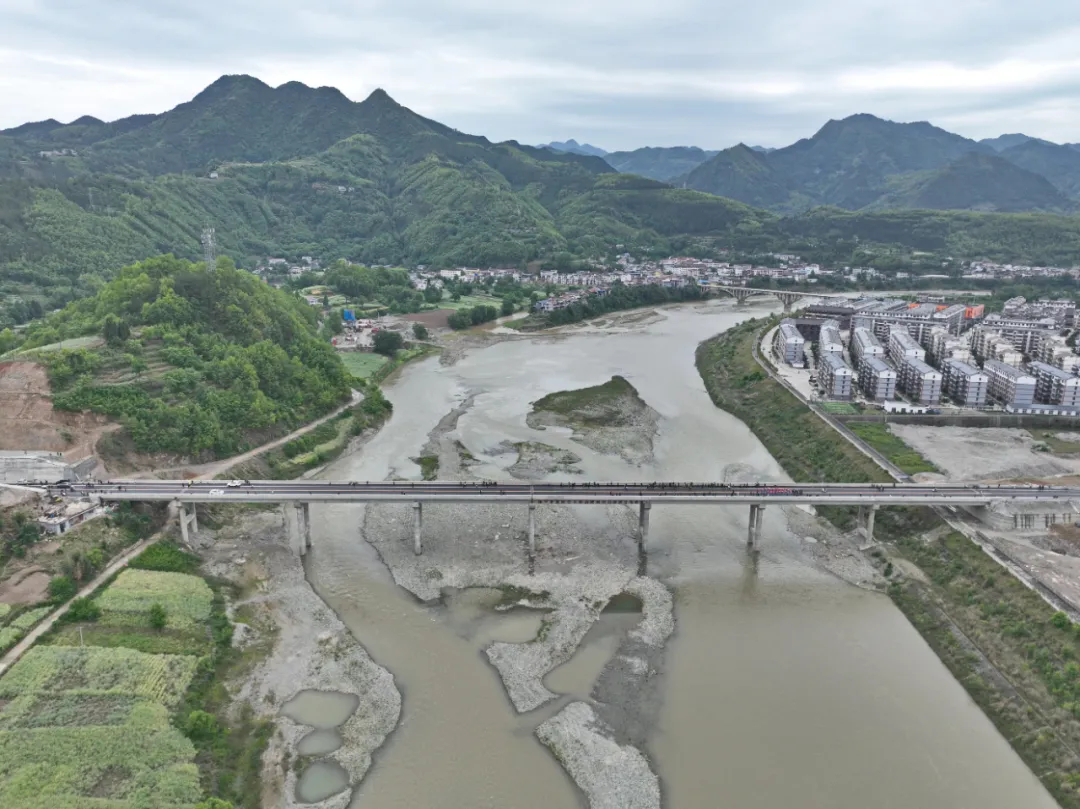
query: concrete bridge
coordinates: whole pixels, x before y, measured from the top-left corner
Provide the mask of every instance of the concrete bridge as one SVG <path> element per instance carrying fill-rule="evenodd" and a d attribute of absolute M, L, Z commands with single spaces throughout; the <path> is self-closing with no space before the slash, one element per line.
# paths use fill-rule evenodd
<path fill-rule="evenodd" d="M 535 508 L 544 504 L 636 504 L 639 509 L 639 546 L 646 550 L 651 506 L 749 505 L 748 547 L 752 552 L 758 549 L 764 509 L 769 505 L 859 506 L 858 530 L 869 540 L 873 535 L 875 513 L 881 506 L 987 506 L 1004 501 L 1056 504 L 1080 497 L 1080 488 L 1017 484 L 922 484 L 918 483 L 858 484 L 802 484 L 780 483 L 729 484 L 701 482 L 603 483 L 556 482 L 529 484 L 488 481 L 483 482 L 231 481 L 120 480 L 90 483 L 62 483 L 35 488 L 50 495 L 89 497 L 103 502 L 153 501 L 178 503 L 181 532 L 186 542 L 191 530 L 197 530 L 196 503 L 257 502 L 281 502 L 286 525 L 301 556 L 311 544 L 309 509 L 310 502 L 410 502 L 414 512 L 414 552 L 422 553 L 423 504 L 430 502 L 471 503 L 520 503 L 527 506 L 529 517 L 528 541 L 530 553 L 536 549 Z"/>
<path fill-rule="evenodd" d="M 771 295 L 779 299 L 783 305 L 784 312 L 789 313 L 796 302 L 803 298 L 849 300 L 843 295 L 775 289 L 765 289 L 742 286 L 718 284 L 702 283 L 701 288 L 720 290 L 730 293 L 737 301 L 739 305 L 744 304 L 749 297 L 756 295 Z"/>

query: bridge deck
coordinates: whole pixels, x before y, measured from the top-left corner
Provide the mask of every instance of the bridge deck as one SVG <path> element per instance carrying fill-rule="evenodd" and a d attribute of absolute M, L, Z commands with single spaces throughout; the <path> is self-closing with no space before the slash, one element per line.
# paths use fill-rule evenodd
<path fill-rule="evenodd" d="M 96 497 L 106 501 L 258 502 L 369 502 L 373 501 L 586 503 L 722 504 L 911 505 L 987 505 L 998 500 L 1051 503 L 1080 498 L 1080 488 L 1003 484 L 799 484 L 779 483 L 739 485 L 708 483 L 545 483 L 529 484 L 492 482 L 466 483 L 435 481 L 413 482 L 297 481 L 245 481 L 241 486 L 229 486 L 220 481 L 167 481 L 119 480 L 99 483 L 82 483 L 41 487 L 50 493 Z"/>

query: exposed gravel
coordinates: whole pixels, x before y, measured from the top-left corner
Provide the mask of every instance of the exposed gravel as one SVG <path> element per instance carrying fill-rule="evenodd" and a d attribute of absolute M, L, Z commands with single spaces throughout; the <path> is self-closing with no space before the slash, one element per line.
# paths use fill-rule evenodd
<path fill-rule="evenodd" d="M 651 770 L 645 756 L 637 749 L 628 745 L 619 745 L 612 737 L 612 732 L 585 702 L 574 702 L 537 728 L 537 736 L 550 749 L 586 794 L 592 809 L 658 809 L 660 802 L 659 780 Z"/>
<path fill-rule="evenodd" d="M 309 689 L 336 691 L 358 695 L 361 703 L 339 731 L 344 744 L 328 757 L 337 761 L 349 775 L 350 787 L 356 787 L 370 767 L 372 753 L 384 742 L 400 718 L 401 698 L 390 672 L 373 662 L 333 612 L 317 596 L 306 581 L 300 560 L 289 547 L 278 511 L 247 514 L 240 525 L 230 524 L 218 531 L 199 530 L 200 552 L 207 557 L 206 572 L 235 581 L 248 589 L 254 586 L 254 594 L 235 605 L 253 607 L 278 633 L 271 652 L 240 685 L 234 696 L 234 705 L 249 703 L 258 716 L 272 717 L 278 727 L 263 757 L 264 806 L 344 809 L 350 801 L 350 789 L 317 804 L 301 804 L 296 798 L 297 772 L 287 763 L 296 757 L 296 745 L 311 729 L 279 714 L 281 706 L 300 691 Z M 240 643 L 251 643 L 250 632 L 240 632 Z"/>
<path fill-rule="evenodd" d="M 554 473 L 579 474 L 581 470 L 573 467 L 581 461 L 580 455 L 542 443 L 532 442 L 520 442 L 516 444 L 508 444 L 499 447 L 518 453 L 517 461 L 506 470 L 514 477 L 523 480 L 541 480 Z"/>
<path fill-rule="evenodd" d="M 1036 442 L 1028 431 L 1020 429 L 994 428 L 935 427 L 889 424 L 890 431 L 941 469 L 953 480 L 998 480 L 1022 477 L 1044 477 L 1064 474 L 1080 469 L 1080 462 L 1072 459 L 1057 459 L 1045 452 L 1036 452 L 1032 448 Z"/>

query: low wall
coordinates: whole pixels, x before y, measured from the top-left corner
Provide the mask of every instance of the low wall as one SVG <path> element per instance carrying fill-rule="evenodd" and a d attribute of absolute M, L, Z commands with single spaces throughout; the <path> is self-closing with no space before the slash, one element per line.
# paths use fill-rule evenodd
<path fill-rule="evenodd" d="M 862 422 L 908 424 L 932 426 L 1027 428 L 1057 429 L 1063 431 L 1080 431 L 1080 418 L 1002 413 L 988 412 L 989 413 L 922 415 L 881 413 L 849 415 L 832 415 L 837 420 L 845 423 Z"/>

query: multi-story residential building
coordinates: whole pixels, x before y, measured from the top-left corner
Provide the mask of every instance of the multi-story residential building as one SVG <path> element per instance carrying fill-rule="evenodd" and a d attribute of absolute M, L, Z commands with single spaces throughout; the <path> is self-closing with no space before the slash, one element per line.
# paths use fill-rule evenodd
<path fill-rule="evenodd" d="M 1032 404 L 1035 398 L 1036 384 L 1036 379 L 1032 376 L 1021 371 L 1017 368 L 992 359 L 985 361 L 983 370 L 989 378 L 988 390 L 990 398 L 1006 405 L 1022 406 Z"/>
<path fill-rule="evenodd" d="M 861 373 L 863 364 L 867 358 L 874 357 L 882 360 L 885 355 L 885 350 L 881 343 L 871 331 L 864 327 L 852 329 L 850 345 L 852 359 Z"/>
<path fill-rule="evenodd" d="M 794 367 L 801 368 L 805 366 L 805 340 L 799 332 L 794 322 L 789 319 L 785 319 L 780 324 L 774 336 L 774 352 L 785 362 Z"/>
<path fill-rule="evenodd" d="M 907 355 L 906 360 L 899 370 L 899 386 L 915 403 L 923 405 L 935 405 L 940 403 L 942 392 L 942 374 L 933 368 L 920 358 Z"/>
<path fill-rule="evenodd" d="M 925 361 L 925 351 L 912 337 L 904 326 L 893 326 L 890 330 L 888 336 L 888 357 L 899 370 L 909 360 L 914 359 Z"/>
<path fill-rule="evenodd" d="M 943 327 L 934 327 L 931 331 L 926 345 L 927 349 L 927 360 L 932 364 L 940 368 L 945 360 L 954 356 L 955 352 L 968 350 L 968 341 L 961 337 L 953 335 Z"/>
<path fill-rule="evenodd" d="M 1037 349 L 1041 341 L 1045 337 L 1053 335 L 1059 327 L 1055 319 L 1051 317 L 1037 319 L 1027 318 L 1017 318 L 996 314 L 992 314 L 985 317 L 984 324 L 986 328 L 1000 332 L 1003 338 L 1012 343 L 1015 349 L 1026 355 L 1032 355 Z"/>
<path fill-rule="evenodd" d="M 956 359 L 946 359 L 941 366 L 943 378 L 942 382 L 944 392 L 954 403 L 970 407 L 981 407 L 986 404 L 988 393 L 989 377 L 978 367 Z"/>
<path fill-rule="evenodd" d="M 1075 322 L 1076 301 L 1063 299 L 1056 300 L 1042 299 L 1029 303 L 1024 297 L 1017 297 L 1005 302 L 1002 314 L 1007 317 L 1018 318 L 1053 318 L 1059 327 L 1071 327 Z"/>
<path fill-rule="evenodd" d="M 859 384 L 865 396 L 874 401 L 887 401 L 895 398 L 897 383 L 897 372 L 887 364 L 881 356 L 864 353 L 859 365 Z"/>
<path fill-rule="evenodd" d="M 865 327 L 871 329 L 879 339 L 886 340 L 891 329 L 897 326 L 903 326 L 916 341 L 925 345 L 933 328 L 941 327 L 953 335 L 959 335 L 964 326 L 967 307 L 961 305 L 947 306 L 933 303 L 909 304 L 903 301 L 880 301 L 877 306 L 864 308 L 852 314 L 852 327 Z"/>
<path fill-rule="evenodd" d="M 1055 366 L 1042 362 L 1037 361 L 1030 364 L 1030 368 L 1036 379 L 1035 397 L 1037 402 L 1045 404 L 1062 405 L 1069 407 L 1075 407 L 1080 406 L 1080 378 Z"/>
<path fill-rule="evenodd" d="M 819 388 L 825 398 L 844 401 L 850 401 L 853 397 L 853 372 L 839 353 L 822 353 L 819 358 L 817 372 Z"/>
<path fill-rule="evenodd" d="M 828 320 L 822 324 L 819 335 L 817 349 L 819 362 L 823 355 L 829 353 L 843 355 L 844 347 L 839 328 L 839 323 L 834 320 Z"/>

